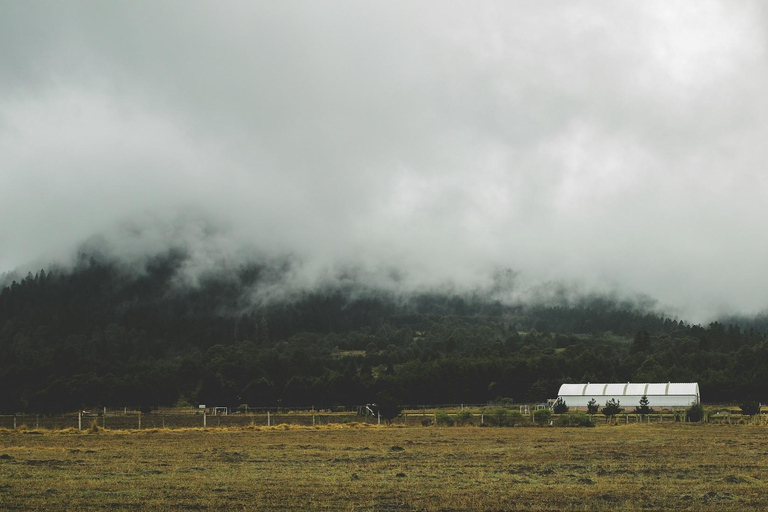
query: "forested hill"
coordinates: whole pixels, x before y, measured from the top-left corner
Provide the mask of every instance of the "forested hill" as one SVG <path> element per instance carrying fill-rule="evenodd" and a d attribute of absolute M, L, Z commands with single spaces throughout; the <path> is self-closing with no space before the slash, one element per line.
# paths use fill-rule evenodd
<path fill-rule="evenodd" d="M 504 305 L 487 297 L 432 293 L 407 296 L 349 285 L 301 292 L 265 303 L 261 290 L 276 288 L 290 264 L 247 264 L 235 270 L 198 276 L 192 285 L 184 278 L 185 252 L 172 251 L 131 269 L 108 259 L 84 256 L 73 270 L 48 269 L 10 283 L 0 295 L 0 412 L 49 412 L 99 406 L 170 405 L 181 402 L 239 406 L 364 404 L 386 395 L 402 403 L 482 403 L 503 397 L 518 401 L 539 401 L 556 395 L 560 383 L 579 381 L 699 381 L 705 402 L 762 398 L 768 378 L 768 347 L 764 331 L 748 328 L 745 318 L 732 324 L 688 325 L 606 299 L 592 298 L 570 305 Z"/>

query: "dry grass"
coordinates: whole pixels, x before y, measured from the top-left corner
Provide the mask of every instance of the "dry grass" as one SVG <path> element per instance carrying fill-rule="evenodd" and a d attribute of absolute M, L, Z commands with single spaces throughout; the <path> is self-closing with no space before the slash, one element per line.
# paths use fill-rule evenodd
<path fill-rule="evenodd" d="M 286 426 L 227 429 L 196 429 L 86 432 L 0 431 L 0 510 L 127 509 L 170 510 L 506 510 L 516 509 L 539 510 L 764 510 L 768 509 L 768 466 L 762 462 L 768 451 L 765 426 L 689 425 L 669 423 L 583 429 L 552 428 L 438 428 L 341 425 L 314 428 Z"/>

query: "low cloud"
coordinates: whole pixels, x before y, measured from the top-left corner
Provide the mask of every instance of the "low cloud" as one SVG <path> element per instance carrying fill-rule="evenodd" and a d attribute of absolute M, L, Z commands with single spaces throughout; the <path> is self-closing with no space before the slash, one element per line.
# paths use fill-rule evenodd
<path fill-rule="evenodd" d="M 67 261 L 83 242 L 97 235 L 125 259 L 138 258 L 181 244 L 191 250 L 190 274 L 230 260 L 289 255 L 298 261 L 296 283 L 316 283 L 351 267 L 370 282 L 397 282 L 413 289 L 448 284 L 464 289 L 492 286 L 495 273 L 513 268 L 523 289 L 535 289 L 543 283 L 564 283 L 575 290 L 654 296 L 665 309 L 699 321 L 727 311 L 754 312 L 768 308 L 768 288 L 762 267 L 768 253 L 762 204 L 768 181 L 761 167 L 766 158 L 768 61 L 766 51 L 768 15 L 760 2 L 708 2 L 578 3 L 554 7 L 513 4 L 393 3 L 370 6 L 346 1 L 280 5 L 266 2 L 112 3 L 82 1 L 45 5 L 5 2 L 0 27 L 0 205 L 0 268 L 9 269 Z"/>

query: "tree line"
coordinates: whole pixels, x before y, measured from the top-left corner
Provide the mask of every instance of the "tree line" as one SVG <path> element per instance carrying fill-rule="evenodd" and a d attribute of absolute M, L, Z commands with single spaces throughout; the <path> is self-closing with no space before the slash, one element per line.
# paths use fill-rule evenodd
<path fill-rule="evenodd" d="M 183 251 L 172 251 L 147 261 L 141 269 L 127 269 L 116 261 L 84 254 L 75 269 L 47 269 L 10 282 L 0 294 L 0 412 L 56 412 L 96 406 L 204 404 L 264 406 L 351 405 L 386 399 L 410 404 L 485 403 L 502 397 L 515 402 L 538 402 L 554 396 L 563 382 L 697 381 L 705 401 L 728 402 L 761 398 L 768 380 L 768 348 L 764 331 L 744 321 L 693 325 L 642 310 L 635 305 L 596 297 L 565 305 L 505 305 L 486 296 L 426 293 L 404 299 L 378 290 L 329 288 L 308 291 L 284 301 L 253 303 L 244 300 L 273 281 L 286 266 L 251 263 L 226 274 L 213 272 L 201 277 L 195 285 L 179 285 L 179 274 L 187 258 Z"/>

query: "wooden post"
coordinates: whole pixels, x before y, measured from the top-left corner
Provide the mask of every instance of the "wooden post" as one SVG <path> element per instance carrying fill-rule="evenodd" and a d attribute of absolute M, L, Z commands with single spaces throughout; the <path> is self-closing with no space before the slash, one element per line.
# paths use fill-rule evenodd
<path fill-rule="evenodd" d="M 485 413 L 481 412 L 481 425 L 485 424 L 484 423 L 484 414 Z"/>
<path fill-rule="evenodd" d="M 314 427 L 316 423 L 315 418 L 315 414 L 313 414 L 312 417 L 312 426 Z"/>
<path fill-rule="evenodd" d="M 268 409 L 267 411 L 267 426 L 271 426 L 270 421 L 270 413 Z"/>
<path fill-rule="evenodd" d="M 203 419 L 203 426 L 204 428 L 207 427 L 207 416 L 205 411 L 204 410 Z"/>
<path fill-rule="evenodd" d="M 15 415 L 14 414 L 13 421 L 13 429 L 16 430 L 17 426 L 17 420 Z"/>
<path fill-rule="evenodd" d="M 78 431 L 81 431 L 82 429 L 82 413 L 80 410 L 78 413 Z M 15 421 L 14 422 L 14 430 L 15 428 Z M 15 418 L 13 419 L 15 420 Z"/>
<path fill-rule="evenodd" d="M 141 427 L 141 412 L 139 412 L 138 415 L 138 428 L 140 431 Z"/>

